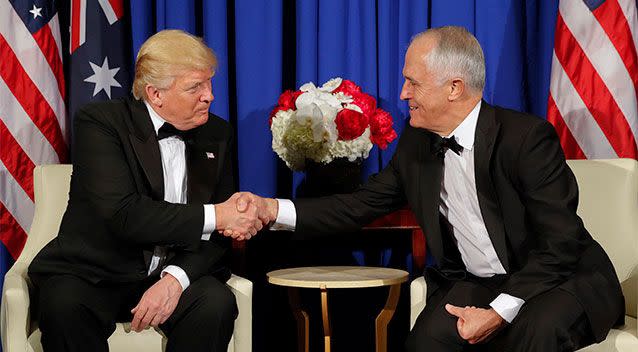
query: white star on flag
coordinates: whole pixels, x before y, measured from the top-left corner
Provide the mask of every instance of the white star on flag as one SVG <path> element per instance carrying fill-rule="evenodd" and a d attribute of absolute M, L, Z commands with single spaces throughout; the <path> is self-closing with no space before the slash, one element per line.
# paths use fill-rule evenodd
<path fill-rule="evenodd" d="M 38 17 L 43 17 L 41 13 L 42 9 L 43 8 L 37 8 L 34 3 L 33 8 L 33 9 L 29 11 L 32 15 L 33 13 L 33 19 L 36 19 Z"/>
<path fill-rule="evenodd" d="M 111 87 L 121 87 L 120 83 L 116 81 L 114 77 L 120 68 L 118 67 L 112 68 L 112 69 L 108 67 L 108 57 L 105 57 L 103 64 L 101 67 L 97 65 L 92 62 L 89 62 L 94 72 L 94 74 L 84 79 L 85 82 L 89 82 L 95 84 L 93 95 L 94 97 L 102 90 L 104 90 L 108 97 L 111 98 Z"/>

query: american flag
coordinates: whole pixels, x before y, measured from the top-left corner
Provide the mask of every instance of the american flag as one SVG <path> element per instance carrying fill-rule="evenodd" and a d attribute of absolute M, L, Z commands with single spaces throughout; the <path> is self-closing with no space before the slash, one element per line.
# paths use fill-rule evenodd
<path fill-rule="evenodd" d="M 548 120 L 553 123 L 559 135 L 567 158 L 573 159 L 616 158 L 629 158 L 638 159 L 638 55 L 636 49 L 638 45 L 638 16 L 635 0 L 560 0 L 556 27 L 548 110 Z"/>
<path fill-rule="evenodd" d="M 2 143 L 0 150 L 0 239 L 13 258 L 17 258 L 21 252 L 30 226 L 34 210 L 33 171 L 35 165 L 65 162 L 68 156 L 67 129 L 65 102 L 65 91 L 59 21 L 54 1 L 44 1 L 0 0 L 0 65 L 0 139 Z"/>

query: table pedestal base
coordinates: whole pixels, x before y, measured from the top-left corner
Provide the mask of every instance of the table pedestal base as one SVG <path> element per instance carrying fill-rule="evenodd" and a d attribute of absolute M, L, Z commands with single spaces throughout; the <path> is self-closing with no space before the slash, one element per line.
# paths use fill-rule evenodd
<path fill-rule="evenodd" d="M 388 297 L 384 307 L 375 319 L 375 352 L 387 352 L 387 327 L 396 310 L 399 299 L 401 284 L 390 285 Z M 289 302 L 294 316 L 297 323 L 298 343 L 298 351 L 303 352 L 309 352 L 309 314 L 300 306 L 300 297 L 299 288 L 295 287 L 289 287 Z M 330 352 L 331 348 L 331 330 L 328 306 L 328 289 L 323 285 L 320 289 L 322 318 L 324 337 L 324 352 Z"/>

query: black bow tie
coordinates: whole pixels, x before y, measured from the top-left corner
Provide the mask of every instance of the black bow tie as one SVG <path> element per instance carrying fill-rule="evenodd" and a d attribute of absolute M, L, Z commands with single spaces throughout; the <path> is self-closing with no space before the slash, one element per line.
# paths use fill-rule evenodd
<path fill-rule="evenodd" d="M 432 145 L 432 149 L 438 157 L 443 158 L 448 148 L 458 155 L 463 151 L 463 147 L 458 144 L 454 136 L 451 136 L 448 138 L 436 136 L 434 137 Z"/>
<path fill-rule="evenodd" d="M 171 124 L 167 122 L 165 122 L 160 128 L 158 131 L 158 135 L 157 136 L 158 140 L 159 140 L 173 136 L 177 136 L 183 138 L 181 139 L 186 140 L 188 136 L 188 131 L 182 131 L 177 129 Z"/>

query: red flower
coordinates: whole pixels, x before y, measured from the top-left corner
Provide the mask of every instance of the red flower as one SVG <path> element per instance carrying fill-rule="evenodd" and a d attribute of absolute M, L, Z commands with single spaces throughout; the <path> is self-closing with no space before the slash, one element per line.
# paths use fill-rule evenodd
<path fill-rule="evenodd" d="M 269 124 L 272 125 L 272 119 L 278 111 L 296 110 L 295 102 L 299 95 L 300 95 L 304 92 L 299 91 L 285 90 L 280 96 L 278 100 L 277 106 L 271 111 L 270 115 Z"/>
<path fill-rule="evenodd" d="M 353 104 L 354 104 L 360 107 L 364 115 L 370 119 L 375 114 L 376 106 L 376 99 L 368 94 L 361 92 L 355 92 L 351 94 L 354 100 Z"/>
<path fill-rule="evenodd" d="M 342 109 L 337 115 L 335 121 L 338 132 L 338 140 L 352 140 L 362 135 L 368 125 L 368 118 L 363 114 L 357 111 L 349 109 Z"/>
<path fill-rule="evenodd" d="M 361 88 L 353 82 L 349 80 L 344 79 L 340 85 L 340 86 L 335 89 L 332 93 L 334 94 L 339 92 L 343 92 L 344 94 L 351 95 L 351 96 L 356 92 L 361 92 Z"/>
<path fill-rule="evenodd" d="M 392 127 L 393 121 L 391 115 L 387 112 L 381 109 L 376 109 L 374 116 L 370 119 L 371 135 L 370 139 L 373 143 L 377 145 L 382 149 L 386 149 L 388 144 L 392 142 L 397 136 L 396 133 Z"/>

